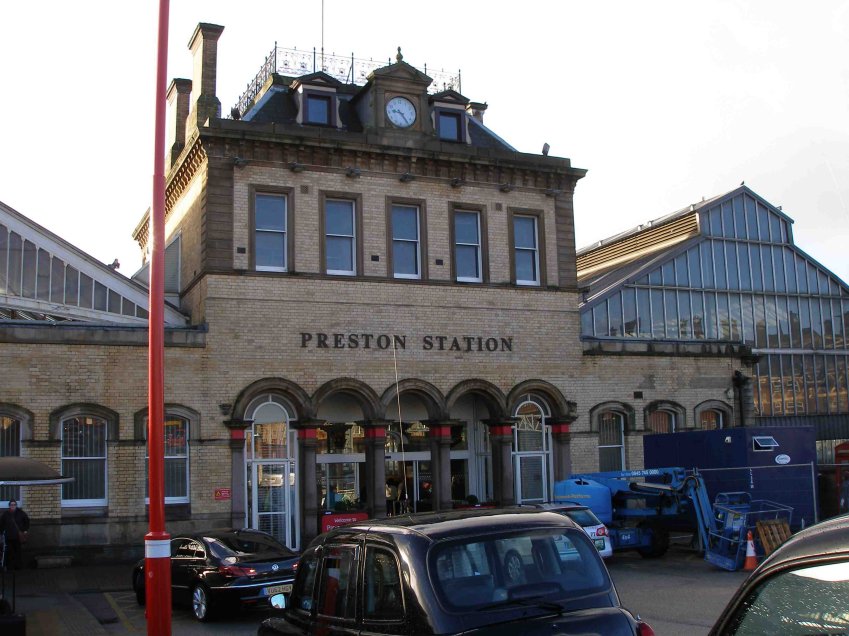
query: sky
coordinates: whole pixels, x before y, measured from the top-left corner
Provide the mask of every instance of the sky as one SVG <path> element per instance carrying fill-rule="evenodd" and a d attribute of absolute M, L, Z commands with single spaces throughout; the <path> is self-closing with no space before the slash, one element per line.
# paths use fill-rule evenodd
<path fill-rule="evenodd" d="M 794 219 L 795 244 L 849 283 L 849 0 L 818 0 L 803 6 L 789 0 L 652 0 L 480 2 L 476 3 L 319 0 L 170 0 L 168 78 L 192 78 L 192 58 L 187 46 L 197 22 L 210 22 L 226 27 L 219 41 L 217 96 L 227 114 L 275 45 L 350 56 L 390 60 L 400 45 L 405 61 L 419 68 L 461 70 L 463 95 L 487 105 L 485 124 L 519 151 L 537 153 L 549 142 L 552 155 L 570 158 L 573 166 L 589 170 L 574 193 L 578 248 L 735 188 L 742 182 Z M 120 272 L 130 277 L 141 265 L 141 253 L 130 235 L 150 205 L 154 167 L 153 144 L 158 3 L 154 0 L 45 0 L 0 4 L 0 200 L 105 263 L 120 260 Z"/>

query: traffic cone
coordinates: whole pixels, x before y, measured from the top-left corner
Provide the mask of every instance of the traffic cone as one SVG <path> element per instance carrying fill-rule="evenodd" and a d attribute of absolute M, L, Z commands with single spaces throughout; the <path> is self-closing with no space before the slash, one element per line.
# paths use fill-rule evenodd
<path fill-rule="evenodd" d="M 743 570 L 746 571 L 753 571 L 757 566 L 757 561 L 752 532 L 748 530 L 747 537 L 747 542 L 746 555 Z"/>

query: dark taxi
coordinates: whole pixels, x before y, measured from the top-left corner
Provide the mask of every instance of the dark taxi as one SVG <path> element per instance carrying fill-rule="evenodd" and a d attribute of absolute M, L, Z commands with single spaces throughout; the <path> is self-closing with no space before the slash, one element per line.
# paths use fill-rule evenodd
<path fill-rule="evenodd" d="M 264 620 L 258 631 L 259 636 L 317 634 L 441 635 L 466 633 L 487 634 L 561 634 L 652 635 L 652 629 L 620 606 L 618 596 L 597 549 L 579 526 L 563 515 L 537 510 L 466 510 L 403 516 L 362 522 L 339 528 L 317 537 L 302 554 L 293 590 L 285 599 L 285 609 L 280 615 Z"/>

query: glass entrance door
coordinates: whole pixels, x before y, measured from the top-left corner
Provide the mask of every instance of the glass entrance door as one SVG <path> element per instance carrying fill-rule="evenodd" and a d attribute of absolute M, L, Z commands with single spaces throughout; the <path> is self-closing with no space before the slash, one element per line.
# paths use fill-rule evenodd
<path fill-rule="evenodd" d="M 252 467 L 252 522 L 251 527 L 269 533 L 290 548 L 299 549 L 299 532 L 296 513 L 298 507 L 295 483 L 294 463 L 289 461 L 278 462 L 253 462 Z"/>
<path fill-rule="evenodd" d="M 524 455 L 516 455 L 516 471 L 515 482 L 518 487 L 518 503 L 525 503 L 534 502 L 541 503 L 547 500 L 546 494 L 548 489 L 545 466 L 545 456 L 541 454 L 526 454 Z"/>
<path fill-rule="evenodd" d="M 414 453 L 386 453 L 386 482 L 387 514 L 401 514 L 409 512 L 418 512 L 429 511 L 433 509 L 433 480 L 432 465 L 429 452 L 418 452 Z"/>

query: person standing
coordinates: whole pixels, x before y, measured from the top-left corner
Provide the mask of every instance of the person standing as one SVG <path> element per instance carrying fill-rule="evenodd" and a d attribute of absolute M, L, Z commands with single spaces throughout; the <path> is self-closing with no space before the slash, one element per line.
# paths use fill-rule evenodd
<path fill-rule="evenodd" d="M 6 552 L 4 564 L 7 569 L 19 569 L 23 568 L 22 549 L 22 543 L 26 542 L 30 525 L 29 517 L 24 510 L 18 507 L 16 500 L 9 500 L 8 508 L 0 517 L 0 532 L 4 534 L 6 545 Z"/>

